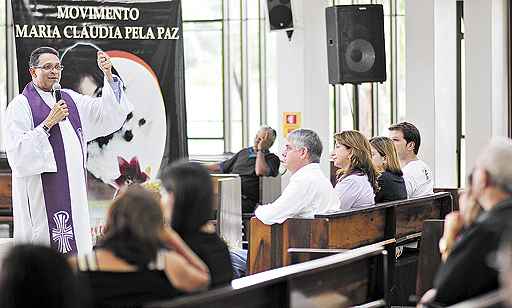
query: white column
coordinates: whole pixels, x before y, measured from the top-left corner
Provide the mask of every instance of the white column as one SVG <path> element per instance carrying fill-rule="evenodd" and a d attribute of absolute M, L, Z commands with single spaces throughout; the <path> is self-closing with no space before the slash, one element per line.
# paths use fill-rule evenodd
<path fill-rule="evenodd" d="M 318 133 L 322 141 L 324 148 L 321 161 L 322 169 L 327 176 L 329 175 L 328 152 L 329 144 L 332 140 L 332 136 L 329 136 L 329 103 L 325 19 L 325 8 L 331 5 L 328 0 L 317 1 L 305 0 L 292 0 L 292 5 L 294 24 L 294 32 L 290 42 L 287 37 L 285 32 L 274 32 L 269 34 L 269 40 L 275 40 L 269 45 L 275 47 L 275 67 L 270 67 L 269 70 L 275 70 L 275 93 L 269 93 L 269 102 L 274 96 L 277 103 L 277 115 L 269 115 L 269 122 L 278 124 L 277 130 L 279 135 L 277 149 L 281 150 L 283 144 L 282 117 L 282 112 L 301 112 L 302 118 L 302 127 L 311 129 Z"/>
<path fill-rule="evenodd" d="M 465 91 L 466 97 L 466 173 L 471 170 L 480 151 L 492 136 L 507 135 L 508 116 L 508 85 L 507 52 L 507 0 L 464 0 L 464 9 L 465 38 L 466 60 L 466 87 Z"/>
<path fill-rule="evenodd" d="M 455 187 L 457 183 L 456 146 L 456 0 L 408 0 L 406 4 L 406 120 L 416 125 L 421 133 L 421 144 L 418 156 L 429 165 L 434 173 L 435 187 Z"/>

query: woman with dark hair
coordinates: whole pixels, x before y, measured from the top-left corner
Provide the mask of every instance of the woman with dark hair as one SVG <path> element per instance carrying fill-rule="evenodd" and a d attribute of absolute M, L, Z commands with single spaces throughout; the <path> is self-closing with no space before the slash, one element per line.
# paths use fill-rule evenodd
<path fill-rule="evenodd" d="M 152 301 L 172 298 L 185 292 L 191 292 L 207 287 L 209 278 L 207 268 L 190 250 L 170 227 L 164 225 L 164 216 L 160 205 L 154 194 L 137 185 L 132 185 L 114 201 L 109 212 L 104 236 L 92 254 L 72 259 L 72 263 L 77 265 L 81 277 L 89 282 L 96 307 L 118 307 L 128 303 L 132 307 L 137 307 L 147 302 Z"/>
<path fill-rule="evenodd" d="M 372 159 L 377 171 L 381 173 L 378 178 L 379 191 L 375 194 L 375 203 L 387 202 L 391 201 L 407 199 L 407 192 L 397 153 L 392 140 L 386 137 L 375 137 L 370 140 Z"/>
<path fill-rule="evenodd" d="M 83 289 L 79 288 L 78 282 L 64 256 L 51 248 L 43 246 L 25 244 L 16 246 L 12 248 L 3 261 L 0 277 L 0 307 L 5 308 L 20 308 L 43 307 L 62 308 L 89 307 L 86 294 Z"/>
<path fill-rule="evenodd" d="M 211 286 L 217 286 L 229 283 L 233 277 L 232 266 L 227 246 L 215 232 L 215 228 L 209 223 L 212 211 L 213 191 L 211 178 L 206 168 L 197 163 L 183 161 L 174 163 L 166 169 L 162 175 L 162 183 L 168 194 L 162 201 L 171 209 L 171 223 L 172 227 L 201 259 L 205 262 L 210 271 L 211 279 Z"/>
<path fill-rule="evenodd" d="M 371 159 L 371 149 L 368 141 L 359 131 L 344 131 L 334 135 L 335 143 L 335 149 L 332 156 L 335 166 L 339 168 L 337 182 L 335 186 L 335 190 L 340 200 L 340 209 L 348 210 L 373 205 L 375 193 L 378 189 L 377 182 L 377 178 L 378 174 Z"/>

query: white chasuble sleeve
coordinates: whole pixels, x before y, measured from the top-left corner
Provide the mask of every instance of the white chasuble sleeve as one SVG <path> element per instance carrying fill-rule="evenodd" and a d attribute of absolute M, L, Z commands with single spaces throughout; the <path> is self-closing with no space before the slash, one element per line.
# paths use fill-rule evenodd
<path fill-rule="evenodd" d="M 5 147 L 9 164 L 13 172 L 13 176 L 20 177 L 32 176 L 47 172 L 56 172 L 57 170 L 53 150 L 49 141 L 47 133 L 43 130 L 42 125 L 34 128 L 31 110 L 26 97 L 22 95 L 17 95 L 6 108 L 4 133 Z"/>
<path fill-rule="evenodd" d="M 120 129 L 124 123 L 128 114 L 134 110 L 133 106 L 128 100 L 123 90 L 123 85 L 121 80 L 116 76 L 114 76 L 114 81 L 110 82 L 104 76 L 104 86 L 102 90 L 102 96 L 97 98 L 86 96 L 70 90 L 65 90 L 72 97 L 76 104 L 80 117 L 84 138 L 86 142 L 93 140 L 99 137 L 108 135 Z"/>

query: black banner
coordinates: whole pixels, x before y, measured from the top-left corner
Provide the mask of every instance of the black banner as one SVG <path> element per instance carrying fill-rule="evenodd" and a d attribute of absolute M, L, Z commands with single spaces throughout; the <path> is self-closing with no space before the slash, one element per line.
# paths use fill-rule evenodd
<path fill-rule="evenodd" d="M 41 46 L 49 46 L 58 49 L 63 67 L 61 84 L 64 89 L 72 89 L 80 93 L 95 96 L 100 95 L 103 84 L 103 75 L 96 63 L 96 52 L 101 49 L 110 55 L 116 74 L 123 80 L 128 98 L 135 108 L 121 129 L 114 134 L 94 140 L 88 144 L 88 191 L 90 200 L 102 200 L 111 198 L 117 182 L 144 180 L 147 174 L 151 180 L 157 177 L 159 169 L 174 160 L 187 156 L 187 146 L 181 4 L 180 0 L 168 1 L 143 1 L 118 0 L 114 1 L 30 0 L 12 0 L 19 82 L 20 90 L 31 80 L 28 63 L 31 51 Z"/>

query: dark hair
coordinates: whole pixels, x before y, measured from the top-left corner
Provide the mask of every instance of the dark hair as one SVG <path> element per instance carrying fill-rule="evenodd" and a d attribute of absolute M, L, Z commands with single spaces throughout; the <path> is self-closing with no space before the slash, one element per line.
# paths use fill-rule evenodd
<path fill-rule="evenodd" d="M 31 52 L 29 60 L 29 67 L 34 67 L 39 65 L 39 57 L 43 54 L 47 54 L 47 53 L 56 55 L 58 58 L 59 54 L 58 51 L 51 47 L 43 46 L 45 47 L 41 47 L 37 48 Z"/>
<path fill-rule="evenodd" d="M 61 63 L 66 68 L 62 72 L 61 84 L 63 88 L 69 88 L 79 93 L 80 84 L 84 78 L 88 77 L 92 78 L 94 82 L 97 85 L 96 94 L 101 97 L 101 92 L 104 85 L 104 74 L 98 66 L 97 61 L 97 52 L 102 50 L 91 44 L 78 43 L 64 51 L 61 57 Z M 112 66 L 112 73 L 119 76 L 118 72 Z"/>
<path fill-rule="evenodd" d="M 406 140 L 406 143 L 413 142 L 414 142 L 414 153 L 417 155 L 419 151 L 421 140 L 419 131 L 413 124 L 406 122 L 400 122 L 402 123 L 395 124 L 389 127 L 389 131 L 397 130 L 402 132 L 405 140 Z"/>
<path fill-rule="evenodd" d="M 111 250 L 116 256 L 131 264 L 144 269 L 150 262 L 155 260 L 158 251 L 162 246 L 159 234 L 164 221 L 163 216 L 159 202 L 153 193 L 136 184 L 133 184 L 115 200 L 110 208 L 104 235 L 97 246 Z"/>
<path fill-rule="evenodd" d="M 180 234 L 185 234 L 198 232 L 203 225 L 210 219 L 212 211 L 213 190 L 210 175 L 205 167 L 198 163 L 185 161 L 180 161 L 172 164 L 164 170 L 161 177 L 162 183 L 166 190 L 174 193 L 175 202 L 172 211 L 171 226 Z"/>
<path fill-rule="evenodd" d="M 64 256 L 51 248 L 43 246 L 28 244 L 14 246 L 3 260 L 2 271 L 0 277 L 0 307 L 5 308 L 45 307 L 60 308 L 89 307 L 87 293 L 79 285 L 78 281 Z"/>

